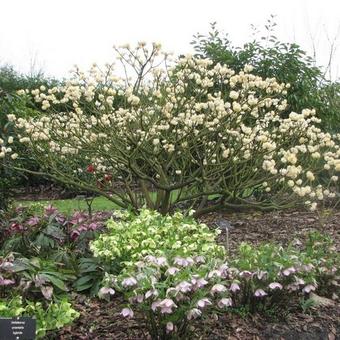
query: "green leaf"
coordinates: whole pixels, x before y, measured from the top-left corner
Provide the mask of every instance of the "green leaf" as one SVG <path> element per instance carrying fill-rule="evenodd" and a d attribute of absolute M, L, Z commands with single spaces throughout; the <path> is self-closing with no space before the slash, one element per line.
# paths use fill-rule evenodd
<path fill-rule="evenodd" d="M 91 282 L 86 284 L 80 285 L 75 285 L 76 290 L 79 292 L 84 291 L 92 287 L 93 286 L 93 282 L 91 280 Z"/>
<path fill-rule="evenodd" d="M 83 284 L 88 282 L 93 279 L 93 276 L 87 275 L 85 276 L 84 276 L 78 279 L 75 283 L 75 285 L 83 285 Z"/>
<path fill-rule="evenodd" d="M 58 278 L 53 275 L 45 273 L 43 273 L 40 275 L 48 280 L 55 286 L 61 290 L 65 291 L 69 291 L 68 290 L 65 284 L 62 280 Z"/>

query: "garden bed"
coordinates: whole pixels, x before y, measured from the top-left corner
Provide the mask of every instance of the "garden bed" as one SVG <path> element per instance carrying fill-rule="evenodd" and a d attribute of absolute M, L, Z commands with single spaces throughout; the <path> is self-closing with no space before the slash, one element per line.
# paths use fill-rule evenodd
<path fill-rule="evenodd" d="M 220 314 L 219 320 L 209 319 L 196 321 L 193 339 L 304 339 L 308 340 L 325 339 L 334 340 L 340 336 L 340 310 L 338 301 L 333 300 L 332 305 L 325 307 L 313 307 L 305 313 L 298 309 L 296 303 L 292 308 L 284 311 L 268 310 L 265 315 L 253 314 L 247 316 L 245 312 Z M 316 230 L 331 235 L 338 250 L 340 245 L 339 229 L 340 225 L 340 210 L 324 219 L 324 224 L 320 223 L 320 219 L 313 213 L 298 211 L 243 214 L 212 214 L 205 216 L 202 220 L 210 226 L 221 220 L 230 222 L 229 237 L 230 250 L 232 253 L 241 242 L 246 241 L 256 245 L 262 242 L 273 241 L 285 245 L 294 239 L 303 241 L 308 232 Z M 74 306 L 82 315 L 71 325 L 50 336 L 56 339 L 142 339 L 147 333 L 139 316 L 129 320 L 122 317 L 120 313 L 124 305 L 121 297 L 115 296 L 111 302 L 95 299 L 91 300 L 81 295 L 76 295 Z M 226 242 L 223 232 L 218 240 L 222 243 Z"/>

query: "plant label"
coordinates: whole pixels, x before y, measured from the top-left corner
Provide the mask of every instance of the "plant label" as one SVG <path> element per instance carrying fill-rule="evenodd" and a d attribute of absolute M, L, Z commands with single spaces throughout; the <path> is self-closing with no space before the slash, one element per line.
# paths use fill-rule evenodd
<path fill-rule="evenodd" d="M 16 317 L 10 318 L 0 317 L 0 340 L 31 340 L 35 339 L 36 325 L 36 320 L 30 317 Z"/>

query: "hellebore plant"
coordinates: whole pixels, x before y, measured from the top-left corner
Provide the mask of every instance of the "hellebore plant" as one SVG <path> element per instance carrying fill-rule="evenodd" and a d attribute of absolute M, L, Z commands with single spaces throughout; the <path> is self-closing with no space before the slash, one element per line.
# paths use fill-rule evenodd
<path fill-rule="evenodd" d="M 147 327 L 152 339 L 167 339 L 186 338 L 190 332 L 189 323 L 205 314 L 209 315 L 229 311 L 233 308 L 245 306 L 252 312 L 277 304 L 284 308 L 290 299 L 308 294 L 317 290 L 322 281 L 318 281 L 318 270 L 312 265 L 304 264 L 303 259 L 304 255 L 297 252 L 283 251 L 280 256 L 268 260 L 266 268 L 269 272 L 260 269 L 256 266 L 252 271 L 245 271 L 240 268 L 232 267 L 230 263 L 224 262 L 222 258 L 214 259 L 208 255 L 204 257 L 183 258 L 170 256 L 166 257 L 157 257 L 149 255 L 124 269 L 119 275 L 106 274 L 103 285 L 99 292 L 100 298 L 109 298 L 117 291 L 123 294 L 128 304 L 122 311 L 121 315 L 127 318 L 133 318 L 136 312 L 145 319 Z M 339 260 L 329 268 L 323 268 L 323 277 L 328 277 L 329 285 L 336 285 Z M 294 273 L 285 276 L 286 269 L 282 266 L 288 255 L 294 263 Z M 266 256 L 261 254 L 260 248 L 257 253 L 257 257 Z M 308 261 L 316 261 L 317 259 L 309 258 Z M 277 266 L 282 270 L 276 270 Z"/>
<path fill-rule="evenodd" d="M 48 331 L 59 329 L 66 325 L 70 324 L 73 321 L 78 318 L 80 314 L 73 308 L 66 298 L 64 298 L 56 302 L 51 302 L 45 303 L 29 301 L 23 301 L 23 297 L 18 295 L 11 298 L 7 297 L 7 299 L 0 299 L 0 313 L 2 317 L 26 316 L 35 317 L 37 323 L 36 332 L 37 339 L 45 338 Z"/>
<path fill-rule="evenodd" d="M 105 285 L 99 292 L 100 297 L 107 298 L 117 291 L 122 292 L 129 303 L 122 311 L 122 317 L 133 318 L 136 311 L 145 318 L 148 330 L 153 339 L 170 339 L 176 336 L 183 337 L 188 336 L 190 322 L 205 313 L 211 312 L 215 307 L 224 310 L 232 306 L 232 294 L 222 281 L 231 274 L 227 270 L 227 266 L 219 260 L 215 260 L 210 263 L 205 263 L 205 257 L 181 258 L 165 258 L 148 255 L 144 260 L 140 260 L 117 276 L 107 274 L 103 281 Z M 213 275 L 209 277 L 210 269 L 214 269 L 218 275 Z"/>
<path fill-rule="evenodd" d="M 72 216 L 66 216 L 60 213 L 56 208 L 49 205 L 39 211 L 35 211 L 29 207 L 19 207 L 7 212 L 7 214 L 0 222 L 0 228 L 3 236 L 0 239 L 0 244 L 3 251 L 11 251 L 13 248 L 17 252 L 25 256 L 36 255 L 43 256 L 45 251 L 47 253 L 67 245 L 71 247 L 76 245 L 84 251 L 87 246 L 88 241 L 93 238 L 96 233 L 104 229 L 106 220 L 111 216 L 111 212 L 96 212 L 90 215 L 86 212 L 78 211 L 74 212 Z"/>
<path fill-rule="evenodd" d="M 186 217 L 181 213 L 177 212 L 171 216 L 162 216 L 159 212 L 142 209 L 137 216 L 128 212 L 119 214 L 120 218 L 119 220 L 110 219 L 107 223 L 107 232 L 102 234 L 95 240 L 90 243 L 90 248 L 95 256 L 108 263 L 114 263 L 123 268 L 130 263 L 137 261 L 147 255 L 152 256 L 157 256 L 159 261 L 166 261 L 165 256 L 173 255 L 175 267 L 169 268 L 169 272 L 176 271 L 176 266 L 190 265 L 193 257 L 197 257 L 197 261 L 208 253 L 218 258 L 224 255 L 225 251 L 223 247 L 216 244 L 215 239 L 220 230 L 210 230 L 206 225 L 197 223 L 191 216 Z M 159 265 L 165 264 L 160 262 Z"/>

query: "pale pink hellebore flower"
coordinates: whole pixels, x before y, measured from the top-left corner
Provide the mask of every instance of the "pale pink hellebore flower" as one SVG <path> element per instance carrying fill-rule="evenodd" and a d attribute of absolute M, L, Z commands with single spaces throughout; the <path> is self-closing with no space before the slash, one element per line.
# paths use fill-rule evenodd
<path fill-rule="evenodd" d="M 316 290 L 316 287 L 313 285 L 309 284 L 305 286 L 302 290 L 302 292 L 307 293 L 309 293 Z"/>
<path fill-rule="evenodd" d="M 122 282 L 122 286 L 125 288 L 135 286 L 137 284 L 137 280 L 133 277 L 131 277 L 124 279 Z"/>
<path fill-rule="evenodd" d="M 282 272 L 284 276 L 288 276 L 295 272 L 296 271 L 294 267 L 291 267 L 284 269 Z"/>
<path fill-rule="evenodd" d="M 211 294 L 223 292 L 227 291 L 227 288 L 221 284 L 215 284 L 211 289 Z"/>
<path fill-rule="evenodd" d="M 179 283 L 176 287 L 177 290 L 183 293 L 190 292 L 192 287 L 192 286 L 189 282 L 185 281 L 183 281 Z"/>
<path fill-rule="evenodd" d="M 229 307 L 232 306 L 232 299 L 230 298 L 223 298 L 217 303 L 219 304 L 217 304 L 219 308 Z"/>
<path fill-rule="evenodd" d="M 165 273 L 166 275 L 170 275 L 172 276 L 176 274 L 178 271 L 179 273 L 179 269 L 175 267 L 170 267 L 170 269 L 169 267 Z"/>
<path fill-rule="evenodd" d="M 280 283 L 276 282 L 273 282 L 269 284 L 269 288 L 273 290 L 277 289 L 281 290 L 283 287 Z"/>
<path fill-rule="evenodd" d="M 262 289 L 257 289 L 254 294 L 254 296 L 259 297 L 263 297 L 267 295 L 269 295 Z"/>
<path fill-rule="evenodd" d="M 201 299 L 197 302 L 197 307 L 199 308 L 203 308 L 207 306 L 212 304 L 212 303 L 209 299 L 205 298 Z"/>
<path fill-rule="evenodd" d="M 124 308 L 121 312 L 120 314 L 124 317 L 132 318 L 134 315 L 133 311 L 129 308 Z"/>
<path fill-rule="evenodd" d="M 234 282 L 235 283 L 232 283 L 229 289 L 231 292 L 236 293 L 238 291 L 240 291 L 240 287 L 239 284 Z"/>
<path fill-rule="evenodd" d="M 172 332 L 174 329 L 174 324 L 172 322 L 168 322 L 166 326 L 166 331 L 168 332 Z"/>
<path fill-rule="evenodd" d="M 165 299 L 159 303 L 159 307 L 161 308 L 161 313 L 164 314 L 171 314 L 173 312 L 172 309 L 172 308 L 176 308 L 177 306 L 172 299 Z"/>

